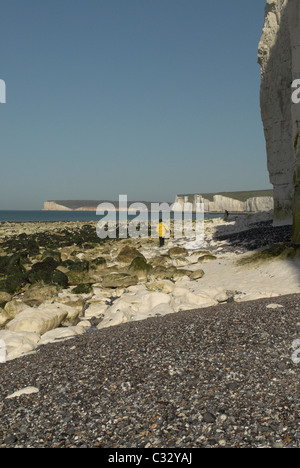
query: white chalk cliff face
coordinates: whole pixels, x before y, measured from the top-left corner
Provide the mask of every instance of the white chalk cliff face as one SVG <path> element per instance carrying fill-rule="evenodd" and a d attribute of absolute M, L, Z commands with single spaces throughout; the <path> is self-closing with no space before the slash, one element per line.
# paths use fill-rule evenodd
<path fill-rule="evenodd" d="M 293 104 L 291 97 L 293 91 L 291 86 L 293 81 L 300 78 L 300 0 L 267 0 L 265 12 L 265 22 L 261 39 L 259 46 L 258 57 L 261 68 L 261 111 L 266 141 L 268 168 L 270 176 L 270 180 L 274 187 L 274 225 L 294 223 L 294 242 L 300 242 L 300 142 L 299 134 L 300 128 L 300 104 Z"/>

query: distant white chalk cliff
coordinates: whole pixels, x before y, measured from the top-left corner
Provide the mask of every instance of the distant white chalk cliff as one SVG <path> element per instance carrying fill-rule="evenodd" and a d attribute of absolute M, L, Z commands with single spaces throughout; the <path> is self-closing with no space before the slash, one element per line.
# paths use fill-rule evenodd
<path fill-rule="evenodd" d="M 189 203 L 191 208 L 195 211 L 197 203 L 204 203 L 204 212 L 210 212 L 221 213 L 226 210 L 230 212 L 260 212 L 273 210 L 274 206 L 272 190 L 262 190 L 264 191 L 240 192 L 231 192 L 215 194 L 203 194 L 177 195 L 174 204 L 170 205 L 171 210 L 182 209 L 185 202 Z M 44 202 L 44 211 L 96 211 L 100 201 L 78 200 L 65 200 L 55 201 L 54 200 Z M 151 202 L 140 202 L 145 204 L 149 211 L 151 208 Z M 118 208 L 118 202 L 113 202 L 117 208 Z M 129 201 L 128 206 L 132 203 Z"/>
<path fill-rule="evenodd" d="M 258 196 L 251 196 L 247 197 L 247 194 L 256 194 L 255 192 L 239 192 L 227 194 L 214 194 L 202 195 L 198 194 L 188 195 L 176 195 L 175 204 L 179 204 L 182 208 L 185 203 L 190 203 L 195 211 L 197 203 L 203 203 L 205 212 L 210 212 L 221 213 L 226 210 L 230 212 L 256 212 L 271 211 L 274 207 L 274 203 L 272 191 L 257 191 L 257 195 Z"/>

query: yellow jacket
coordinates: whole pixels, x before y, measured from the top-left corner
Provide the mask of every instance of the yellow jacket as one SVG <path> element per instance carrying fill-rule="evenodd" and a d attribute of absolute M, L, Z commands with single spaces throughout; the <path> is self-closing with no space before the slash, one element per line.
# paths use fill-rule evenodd
<path fill-rule="evenodd" d="M 169 231 L 169 227 L 164 223 L 162 222 L 160 223 L 159 223 L 157 227 L 157 231 L 159 235 L 159 237 L 165 237 L 167 231 Z"/>

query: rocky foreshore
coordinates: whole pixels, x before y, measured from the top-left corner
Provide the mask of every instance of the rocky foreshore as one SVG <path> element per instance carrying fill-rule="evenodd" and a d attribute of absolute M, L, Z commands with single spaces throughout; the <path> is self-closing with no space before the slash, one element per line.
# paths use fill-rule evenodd
<path fill-rule="evenodd" d="M 100 329 L 121 324 L 198 308 L 213 306 L 230 301 L 240 301 L 300 292 L 297 265 L 298 250 L 289 244 L 290 228 L 273 228 L 269 221 L 261 221 L 259 215 L 226 223 L 220 219 L 206 221 L 204 247 L 199 250 L 190 250 L 186 239 L 167 239 L 165 248 L 159 249 L 157 239 L 144 239 L 102 240 L 97 237 L 95 222 L 5 224 L 0 225 L 0 339 L 6 353 L 5 360 L 11 360 L 30 352 L 34 352 L 42 345 L 55 341 L 67 339 L 96 327 Z M 249 258 L 249 251 L 259 252 L 259 258 Z M 257 269 L 257 260 L 264 263 Z M 268 249 L 268 238 L 273 244 Z"/>

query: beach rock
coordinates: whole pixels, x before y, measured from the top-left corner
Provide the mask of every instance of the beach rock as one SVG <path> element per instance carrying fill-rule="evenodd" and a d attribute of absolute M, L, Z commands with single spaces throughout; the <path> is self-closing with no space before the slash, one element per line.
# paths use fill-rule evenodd
<path fill-rule="evenodd" d="M 226 292 L 224 291 L 222 292 L 220 292 L 215 295 L 214 298 L 218 303 L 226 302 L 229 298 Z"/>
<path fill-rule="evenodd" d="M 92 292 L 93 290 L 92 285 L 87 283 L 83 284 L 80 284 L 76 286 L 76 287 L 72 289 L 72 293 L 75 294 L 88 294 Z"/>
<path fill-rule="evenodd" d="M 59 328 L 46 332 L 41 338 L 38 344 L 39 346 L 59 341 L 62 341 L 66 339 L 69 339 L 77 335 L 83 334 L 86 330 L 85 327 L 81 326 L 82 325 L 79 325 L 75 326 L 71 326 L 63 328 Z"/>
<path fill-rule="evenodd" d="M 185 248 L 181 247 L 174 247 L 168 250 L 168 255 L 171 257 L 169 258 L 183 257 L 188 256 L 188 252 Z"/>
<path fill-rule="evenodd" d="M 87 309 L 86 308 L 85 313 L 84 315 L 85 319 L 98 318 L 103 318 L 109 307 L 110 306 L 102 302 L 99 303 L 91 303 Z"/>
<path fill-rule="evenodd" d="M 17 398 L 23 395 L 29 395 L 39 393 L 39 389 L 35 387 L 30 386 L 28 387 L 27 387 L 17 391 L 10 395 L 5 398 L 8 399 L 12 399 Z"/>
<path fill-rule="evenodd" d="M 55 307 L 67 313 L 66 317 L 62 319 L 60 326 L 67 327 L 73 326 L 78 324 L 79 318 L 81 314 L 79 310 L 78 309 L 68 305 L 59 303 L 60 302 L 56 302 L 50 305 L 54 307 Z"/>
<path fill-rule="evenodd" d="M 6 306 L 4 305 L 12 299 L 12 295 L 6 292 L 0 291 L 0 307 Z"/>
<path fill-rule="evenodd" d="M 173 280 L 176 282 L 184 277 L 190 277 L 192 273 L 192 271 L 185 269 L 177 269 L 176 272 L 173 273 Z"/>
<path fill-rule="evenodd" d="M 169 294 L 158 292 L 150 292 L 143 295 L 138 310 L 140 315 L 141 314 L 147 314 L 153 309 L 157 306 L 163 304 L 169 304 L 171 300 L 171 296 Z"/>
<path fill-rule="evenodd" d="M 189 277 L 190 277 L 191 280 L 195 280 L 199 279 L 203 277 L 205 273 L 204 272 L 202 269 L 198 269 L 198 270 L 192 272 Z"/>
<path fill-rule="evenodd" d="M 6 256 L 0 256 L 0 273 L 9 276 L 17 274 L 22 274 L 26 273 L 26 270 L 24 266 L 24 260 L 21 255 L 17 254 L 12 254 L 14 255 Z"/>
<path fill-rule="evenodd" d="M 5 306 L 4 309 L 10 318 L 11 319 L 15 318 L 17 315 L 26 309 L 28 309 L 28 305 L 25 303 L 24 303 L 22 299 L 12 299 L 14 300 L 8 302 Z"/>
<path fill-rule="evenodd" d="M 70 285 L 89 284 L 93 284 L 93 282 L 97 281 L 89 272 L 85 271 L 77 271 L 71 270 L 73 271 L 66 271 L 65 274 L 68 280 L 68 284 Z"/>
<path fill-rule="evenodd" d="M 134 259 L 138 257 L 142 258 L 146 261 L 145 257 L 135 248 L 134 247 L 126 246 L 121 250 L 116 259 L 117 262 L 126 264 L 130 264 Z"/>
<path fill-rule="evenodd" d="M 27 281 L 27 276 L 25 272 L 24 274 L 16 271 L 16 273 L 6 277 L 5 279 L 0 280 L 0 291 L 3 292 L 13 295 L 21 291 L 22 288 L 26 285 Z"/>
<path fill-rule="evenodd" d="M 55 298 L 55 302 L 60 302 L 58 303 L 64 304 L 78 310 L 79 314 L 79 316 L 82 315 L 85 303 L 85 301 L 81 296 L 67 292 L 62 292 L 58 294 L 59 295 Z"/>
<path fill-rule="evenodd" d="M 18 314 L 15 318 L 6 325 L 6 329 L 13 332 L 20 332 L 20 331 L 37 333 L 41 335 L 52 329 L 57 328 L 61 323 L 68 315 L 68 311 L 64 310 L 64 308 L 57 307 L 57 305 L 50 304 L 46 305 L 42 305 L 37 308 L 31 308 L 29 307 L 22 312 Z"/>
<path fill-rule="evenodd" d="M 189 258 L 187 257 L 183 257 L 177 256 L 179 257 L 173 257 L 172 261 L 172 265 L 176 267 L 184 267 L 190 264 L 191 263 Z"/>
<path fill-rule="evenodd" d="M 101 256 L 102 257 L 99 257 L 95 258 L 90 261 L 90 269 L 96 269 L 94 270 L 105 268 L 107 263 L 105 258 Z"/>
<path fill-rule="evenodd" d="M 169 305 L 171 304 L 161 303 L 163 304 L 159 304 L 149 311 L 148 315 L 151 317 L 152 316 L 162 316 L 174 313 L 174 309 Z"/>
<path fill-rule="evenodd" d="M 143 281 L 147 280 L 148 275 L 152 270 L 152 266 L 147 263 L 144 257 L 136 257 L 131 263 L 128 270 L 130 274 L 135 275 L 138 277 L 139 281 Z"/>
<path fill-rule="evenodd" d="M 0 330 L 0 340 L 3 340 L 6 346 L 6 360 L 8 361 L 19 357 L 24 354 L 35 350 L 40 339 L 40 334 L 36 333 L 28 332 L 24 331 L 20 332 L 16 332 L 7 330 Z"/>
<path fill-rule="evenodd" d="M 162 292 L 168 294 L 172 293 L 175 287 L 175 285 L 172 281 L 168 280 L 161 280 L 159 281 L 155 281 L 147 283 L 146 286 L 147 289 L 152 292 Z"/>
<path fill-rule="evenodd" d="M 171 264 L 171 258 L 168 256 L 170 255 L 157 255 L 149 260 L 148 263 L 152 265 L 154 267 L 165 266 L 165 267 Z"/>
<path fill-rule="evenodd" d="M 281 305 L 276 303 L 273 303 L 269 304 L 265 307 L 268 309 L 278 309 L 284 307 Z"/>
<path fill-rule="evenodd" d="M 70 271 L 81 272 L 88 271 L 89 269 L 89 262 L 85 260 L 79 261 L 81 260 L 71 260 L 69 259 L 62 262 L 61 266 L 68 269 Z"/>
<path fill-rule="evenodd" d="M 40 283 L 42 282 L 46 284 L 56 284 L 61 286 L 65 289 L 68 285 L 68 278 L 63 272 L 56 269 L 60 264 L 50 257 L 47 257 L 46 259 L 33 265 L 29 272 L 28 271 L 27 277 L 30 283 Z"/>
<path fill-rule="evenodd" d="M 217 259 L 217 257 L 213 255 L 209 254 L 204 254 L 206 255 L 203 255 L 198 258 L 198 262 L 201 263 L 212 261 Z"/>
<path fill-rule="evenodd" d="M 6 311 L 0 308 L 0 329 L 4 327 L 11 319 L 11 318 L 7 313 Z"/>
<path fill-rule="evenodd" d="M 26 290 L 22 298 L 24 303 L 31 307 L 38 306 L 44 302 L 53 298 L 57 297 L 58 293 L 60 289 L 58 286 L 52 285 L 45 285 L 41 283 L 36 283 Z"/>
<path fill-rule="evenodd" d="M 209 307 L 217 304 L 218 302 L 207 294 L 208 293 L 200 292 L 195 293 L 183 287 L 176 287 L 174 291 L 173 290 L 171 305 L 176 312 L 181 311 L 194 309 L 198 308 Z"/>
<path fill-rule="evenodd" d="M 42 259 L 49 257 L 53 258 L 57 263 L 61 263 L 62 262 L 61 253 L 57 251 L 53 251 L 45 250 L 42 255 Z"/>
<path fill-rule="evenodd" d="M 115 302 L 114 305 L 109 308 L 106 313 L 104 318 L 97 327 L 99 329 L 108 328 L 106 327 L 115 326 L 130 321 L 132 316 L 136 315 L 137 309 L 133 305 L 120 299 Z"/>
<path fill-rule="evenodd" d="M 172 279 L 174 274 L 177 270 L 177 268 L 175 267 L 168 267 L 168 268 L 164 266 L 157 266 L 152 269 L 148 276 L 149 281 L 158 280 L 163 280 L 167 279 L 171 280 Z"/>
<path fill-rule="evenodd" d="M 110 273 L 103 279 L 102 286 L 105 288 L 126 288 L 130 286 L 136 285 L 138 283 L 138 279 L 137 276 L 135 276 L 125 273 Z"/>

